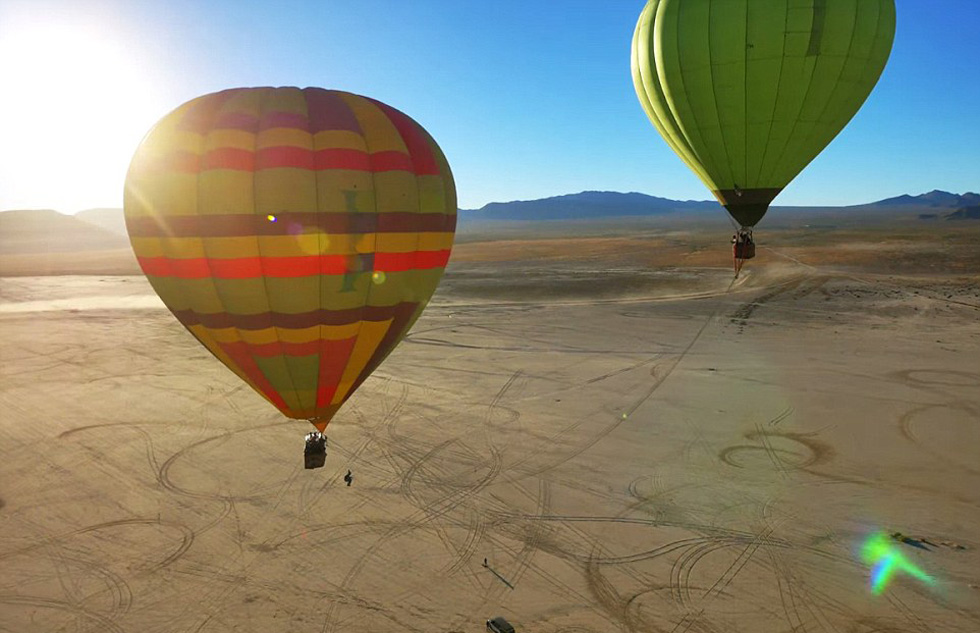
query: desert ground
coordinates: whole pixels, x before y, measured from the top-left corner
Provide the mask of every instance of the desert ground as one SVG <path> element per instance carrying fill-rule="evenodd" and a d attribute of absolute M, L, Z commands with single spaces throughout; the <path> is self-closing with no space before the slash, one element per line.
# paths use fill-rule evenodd
<path fill-rule="evenodd" d="M 412 333 L 330 424 L 327 467 L 304 471 L 301 451 L 307 423 L 287 420 L 202 349 L 156 298 L 127 251 L 5 257 L 0 293 L 0 631 L 124 633 L 482 631 L 485 618 L 502 614 L 523 633 L 686 632 L 972 633 L 980 630 L 980 258 L 980 229 L 786 228 L 758 234 L 760 252 L 736 281 L 728 268 L 728 234 L 670 227 L 638 231 L 608 230 L 461 236 L 441 288 Z M 861 544 L 880 531 L 906 559 L 929 575 L 931 582 L 897 571 L 884 593 L 873 595 Z"/>

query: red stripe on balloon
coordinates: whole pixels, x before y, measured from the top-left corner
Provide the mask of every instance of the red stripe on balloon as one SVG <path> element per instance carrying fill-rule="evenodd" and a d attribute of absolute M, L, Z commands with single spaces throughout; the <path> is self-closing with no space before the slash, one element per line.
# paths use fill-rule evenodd
<path fill-rule="evenodd" d="M 232 343 L 221 343 L 220 347 L 233 362 L 264 395 L 278 408 L 282 411 L 286 411 L 288 407 L 283 399 L 277 392 L 256 363 L 250 350 L 250 346 L 242 341 Z"/>
<path fill-rule="evenodd" d="M 317 171 L 336 169 L 345 169 L 361 171 L 371 171 L 371 160 L 369 154 L 361 150 L 338 148 L 324 149 L 315 151 L 314 156 L 314 167 Z"/>
<path fill-rule="evenodd" d="M 211 272 L 207 265 L 207 258 L 182 259 L 163 257 L 138 257 L 139 264 L 146 275 L 161 277 L 172 277 L 186 279 L 194 279 L 210 277 Z"/>
<path fill-rule="evenodd" d="M 314 155 L 312 151 L 304 148 L 288 146 L 277 146 L 258 150 L 256 154 L 255 167 L 258 170 L 276 168 L 297 168 L 309 170 L 314 169 Z"/>
<path fill-rule="evenodd" d="M 208 152 L 205 157 L 201 168 L 202 170 L 225 169 L 240 171 L 254 171 L 255 167 L 255 154 L 251 151 L 234 148 L 218 148 Z"/>
<path fill-rule="evenodd" d="M 415 172 L 411 157 L 403 153 L 395 151 L 385 151 L 371 154 L 371 172 L 402 171 Z"/>
<path fill-rule="evenodd" d="M 334 395 L 345 370 L 356 341 L 356 337 L 346 339 L 336 340 L 320 340 L 319 370 L 316 408 L 329 405 Z"/>
<path fill-rule="evenodd" d="M 145 274 L 153 276 L 186 279 L 216 278 L 220 279 L 285 278 L 308 277 L 322 274 L 329 275 L 378 271 L 397 272 L 445 267 L 451 252 L 447 249 L 436 251 L 422 251 L 403 253 L 387 253 L 377 252 L 373 254 L 374 267 L 367 265 L 368 254 L 282 257 L 200 258 L 139 257 L 138 260 Z"/>

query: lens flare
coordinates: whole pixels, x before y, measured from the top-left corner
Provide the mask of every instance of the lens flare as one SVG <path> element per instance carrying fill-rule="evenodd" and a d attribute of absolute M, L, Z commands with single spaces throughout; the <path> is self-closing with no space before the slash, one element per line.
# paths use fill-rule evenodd
<path fill-rule="evenodd" d="M 903 572 L 927 584 L 934 584 L 933 578 L 906 559 L 904 555 L 886 534 L 880 532 L 871 535 L 861 548 L 862 560 L 871 567 L 871 574 L 870 579 L 872 594 L 877 595 L 882 594 L 896 572 Z"/>
<path fill-rule="evenodd" d="M 272 214 L 268 214 L 266 217 L 269 222 L 274 223 L 278 220 L 276 216 Z"/>
<path fill-rule="evenodd" d="M 384 283 L 386 279 L 386 274 L 382 271 L 374 271 L 371 278 L 374 284 L 379 285 Z"/>

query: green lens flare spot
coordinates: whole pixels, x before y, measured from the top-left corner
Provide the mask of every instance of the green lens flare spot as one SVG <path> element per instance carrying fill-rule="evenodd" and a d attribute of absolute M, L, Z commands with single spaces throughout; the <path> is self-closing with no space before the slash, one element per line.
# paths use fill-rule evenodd
<path fill-rule="evenodd" d="M 897 573 L 906 574 L 928 585 L 934 584 L 934 579 L 921 569 L 908 560 L 893 539 L 881 532 L 871 535 L 862 547 L 861 552 L 863 562 L 871 567 L 870 587 L 873 595 L 881 595 Z"/>
<path fill-rule="evenodd" d="M 372 274 L 372 282 L 377 285 L 383 284 L 386 280 L 386 274 L 382 271 L 374 271 Z"/>

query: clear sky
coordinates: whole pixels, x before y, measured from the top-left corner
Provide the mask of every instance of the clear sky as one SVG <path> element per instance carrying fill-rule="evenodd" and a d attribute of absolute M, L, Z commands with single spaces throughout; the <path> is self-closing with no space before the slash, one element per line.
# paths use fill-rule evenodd
<path fill-rule="evenodd" d="M 164 114 L 193 97 L 230 87 L 265 85 L 316 86 L 350 91 L 384 101 L 417 119 L 439 143 L 453 167 L 461 208 L 475 208 L 492 201 L 531 199 L 587 190 L 635 191 L 677 199 L 711 199 L 710 193 L 662 141 L 639 107 L 630 78 L 631 35 L 645 0 L 131 0 L 0 0 L 0 208 L 51 208 L 70 213 L 95 206 L 121 207 L 123 182 L 130 157 L 146 131 Z M 775 201 L 786 206 L 856 204 L 901 194 L 941 189 L 957 193 L 980 190 L 980 0 L 897 0 L 898 28 L 891 59 L 876 90 L 845 130 Z"/>

